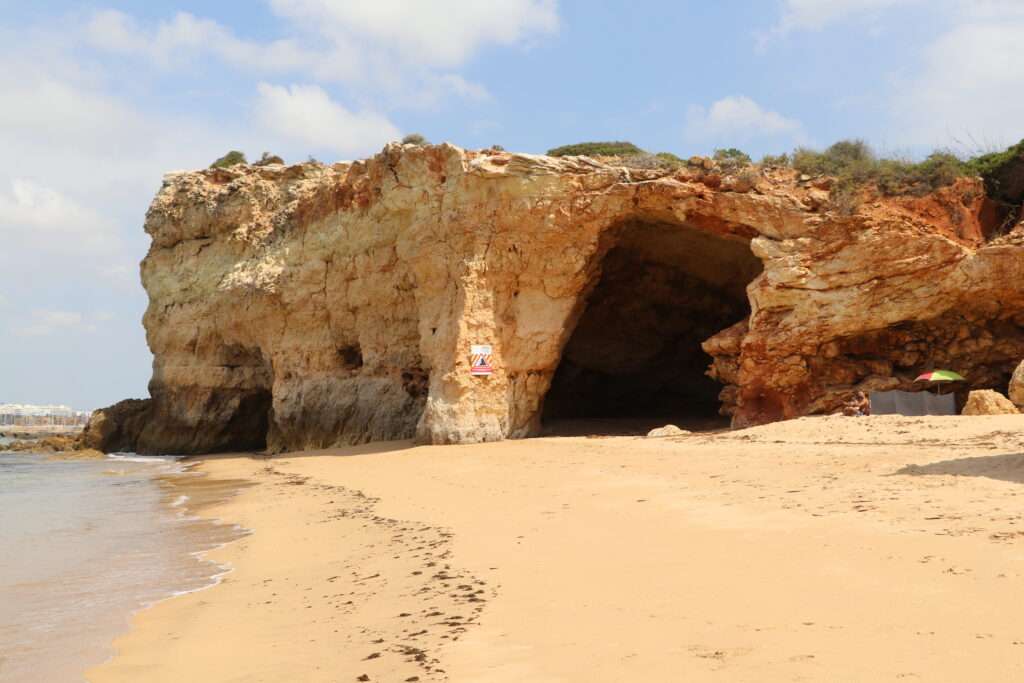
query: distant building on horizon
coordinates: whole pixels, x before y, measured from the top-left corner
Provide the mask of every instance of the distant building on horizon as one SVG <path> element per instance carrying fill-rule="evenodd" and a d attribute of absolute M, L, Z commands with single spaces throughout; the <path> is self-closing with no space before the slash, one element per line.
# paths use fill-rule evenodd
<path fill-rule="evenodd" d="M 92 411 L 80 411 L 65 405 L 41 405 L 5 403 L 0 405 L 0 426 L 70 426 L 83 425 L 88 421 Z"/>

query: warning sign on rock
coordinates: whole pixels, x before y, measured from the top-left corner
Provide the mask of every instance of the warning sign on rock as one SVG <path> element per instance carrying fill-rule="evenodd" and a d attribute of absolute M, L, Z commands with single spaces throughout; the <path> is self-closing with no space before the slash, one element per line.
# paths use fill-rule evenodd
<path fill-rule="evenodd" d="M 477 376 L 486 376 L 493 374 L 492 359 L 492 347 L 489 345 L 471 345 L 471 374 Z"/>

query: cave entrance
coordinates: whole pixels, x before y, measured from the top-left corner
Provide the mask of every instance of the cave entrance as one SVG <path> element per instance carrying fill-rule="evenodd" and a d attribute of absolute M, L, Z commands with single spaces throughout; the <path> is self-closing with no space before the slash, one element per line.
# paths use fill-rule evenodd
<path fill-rule="evenodd" d="M 543 407 L 542 421 L 547 434 L 639 433 L 668 422 L 693 431 L 728 427 L 728 419 L 718 415 L 721 385 L 705 375 L 712 358 L 703 352 L 701 342 L 750 315 L 746 286 L 762 271 L 762 263 L 751 253 L 747 239 L 714 235 L 681 225 L 635 221 L 619 227 L 616 241 L 602 259 L 599 272 L 564 350 Z"/>
<path fill-rule="evenodd" d="M 258 347 L 249 347 L 238 344 L 225 344 L 218 351 L 219 366 L 227 377 L 230 387 L 217 391 L 211 396 L 206 408 L 208 413 L 222 415 L 220 432 L 215 436 L 219 442 L 214 450 L 223 451 L 261 451 L 267 449 L 273 399 L 272 393 L 273 379 L 273 367 Z"/>

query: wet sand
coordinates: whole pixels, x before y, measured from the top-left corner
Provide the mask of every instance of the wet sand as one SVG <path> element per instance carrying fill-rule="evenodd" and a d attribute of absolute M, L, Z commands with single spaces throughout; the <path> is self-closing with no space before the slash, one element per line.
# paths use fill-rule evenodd
<path fill-rule="evenodd" d="M 1024 673 L 1024 497 L 1024 416 L 937 418 L 810 418 L 742 431 L 661 439 L 558 437 L 474 446 L 422 447 L 391 443 L 263 459 L 241 456 L 204 459 L 200 467 L 215 478 L 244 479 L 256 484 L 199 511 L 252 528 L 255 533 L 209 554 L 235 568 L 217 587 L 161 603 L 135 616 L 134 629 L 114 644 L 120 655 L 87 675 L 90 681 L 571 681 L 1016 680 Z"/>

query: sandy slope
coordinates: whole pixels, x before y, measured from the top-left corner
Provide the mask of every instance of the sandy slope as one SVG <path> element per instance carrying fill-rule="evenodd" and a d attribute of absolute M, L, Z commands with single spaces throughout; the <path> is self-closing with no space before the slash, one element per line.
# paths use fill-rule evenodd
<path fill-rule="evenodd" d="M 1024 677 L 1024 416 L 963 418 L 810 418 L 737 432 L 654 441 L 635 438 L 551 438 L 474 446 L 414 448 L 398 443 L 266 459 L 209 459 L 202 467 L 214 477 L 246 477 L 259 484 L 207 512 L 250 526 L 256 533 L 214 554 L 237 568 L 220 587 L 161 604 L 137 617 L 135 630 L 117 643 L 122 655 L 89 675 L 90 681 L 354 681 L 364 674 L 372 681 L 821 681 L 1006 681 Z"/>

